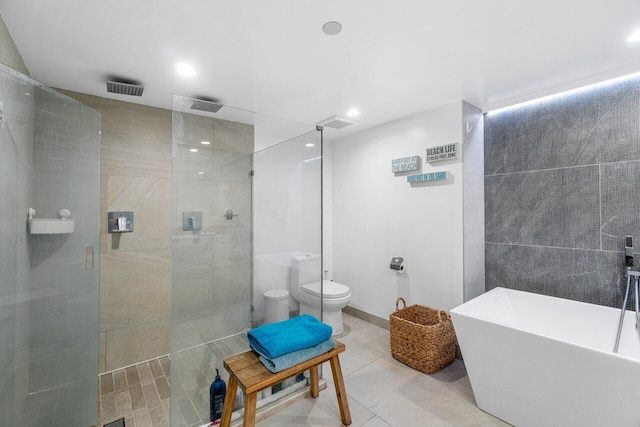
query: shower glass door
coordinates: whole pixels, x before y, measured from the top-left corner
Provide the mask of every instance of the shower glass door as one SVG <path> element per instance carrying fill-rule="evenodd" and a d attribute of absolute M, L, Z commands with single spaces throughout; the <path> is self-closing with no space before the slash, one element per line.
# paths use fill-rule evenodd
<path fill-rule="evenodd" d="M 300 252 L 321 253 L 321 192 L 320 132 L 306 133 L 312 126 L 273 118 L 205 101 L 174 96 L 173 122 L 172 201 L 172 300 L 171 335 L 171 427 L 207 424 L 210 420 L 209 388 L 218 371 L 224 381 L 229 382 L 222 363 L 225 358 L 249 349 L 245 331 L 264 322 L 264 292 L 268 289 L 288 290 L 290 258 Z M 258 408 L 284 395 L 287 388 L 304 386 L 307 382 L 294 380 L 271 390 L 273 396 L 262 395 Z M 288 298 L 284 301 L 286 317 L 297 310 L 295 300 Z M 242 416 L 243 399 L 237 396 L 233 420 Z M 259 147 L 269 147 L 254 153 Z M 322 269 L 318 266 L 318 278 Z"/>
<path fill-rule="evenodd" d="M 0 426 L 90 426 L 97 419 L 98 357 L 98 258 L 91 255 L 98 250 L 100 169 L 100 114 L 93 110 L 5 66 L 0 64 L 0 102 L 3 110 L 0 125 Z M 35 210 L 32 221 L 27 220 L 30 207 Z"/>

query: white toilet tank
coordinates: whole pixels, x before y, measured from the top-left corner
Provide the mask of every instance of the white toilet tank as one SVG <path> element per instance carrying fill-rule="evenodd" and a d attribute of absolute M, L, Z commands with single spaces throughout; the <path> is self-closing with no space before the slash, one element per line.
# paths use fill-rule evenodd
<path fill-rule="evenodd" d="M 291 281 L 292 289 L 294 285 L 298 290 L 299 286 L 314 282 L 319 282 L 322 276 L 321 256 L 316 254 L 306 254 L 304 255 L 296 256 L 292 257 Z"/>

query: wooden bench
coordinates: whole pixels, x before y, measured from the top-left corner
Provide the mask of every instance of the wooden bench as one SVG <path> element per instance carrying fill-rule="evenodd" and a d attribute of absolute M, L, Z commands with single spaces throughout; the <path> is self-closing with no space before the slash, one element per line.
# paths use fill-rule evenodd
<path fill-rule="evenodd" d="M 341 369 L 338 355 L 346 349 L 344 345 L 336 340 L 336 347 L 330 351 L 275 374 L 266 369 L 259 359 L 257 354 L 251 350 L 224 360 L 224 366 L 230 375 L 224 403 L 221 423 L 221 427 L 229 427 L 238 385 L 245 394 L 245 405 L 243 427 L 250 427 L 255 425 L 257 393 L 264 389 L 271 387 L 289 378 L 309 370 L 311 378 L 310 394 L 314 398 L 319 396 L 318 380 L 318 366 L 326 361 L 330 361 L 342 423 L 347 426 L 352 423 Z"/>

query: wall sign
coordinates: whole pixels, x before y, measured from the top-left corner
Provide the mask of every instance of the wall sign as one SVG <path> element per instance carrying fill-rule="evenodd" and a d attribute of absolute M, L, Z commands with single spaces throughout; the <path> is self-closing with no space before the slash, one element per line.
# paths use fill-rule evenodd
<path fill-rule="evenodd" d="M 412 156 L 408 157 L 394 159 L 392 161 L 392 172 L 397 173 L 395 172 L 411 171 L 419 169 L 419 165 L 418 156 Z"/>
<path fill-rule="evenodd" d="M 448 160 L 457 158 L 457 143 L 452 144 L 447 144 L 439 146 L 427 148 L 426 153 L 425 162 L 432 162 L 444 160 Z"/>
<path fill-rule="evenodd" d="M 448 176 L 448 171 L 441 171 L 443 172 L 438 172 L 422 174 L 414 175 L 407 176 L 407 182 L 411 183 L 418 182 L 422 182 L 442 180 L 446 180 Z"/>

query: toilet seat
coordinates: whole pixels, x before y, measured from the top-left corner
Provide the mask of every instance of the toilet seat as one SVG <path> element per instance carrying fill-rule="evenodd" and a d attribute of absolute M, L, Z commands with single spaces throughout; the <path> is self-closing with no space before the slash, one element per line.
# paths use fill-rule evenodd
<path fill-rule="evenodd" d="M 340 298 L 346 296 L 350 294 L 350 289 L 346 286 L 342 284 L 328 280 L 323 280 L 322 298 L 329 299 Z M 301 286 L 300 289 L 304 292 L 312 295 L 317 297 L 321 297 L 321 291 L 320 282 L 318 281 Z"/>

